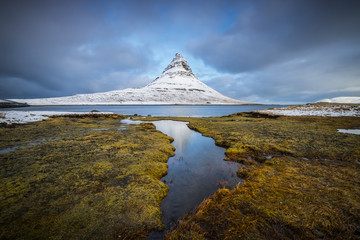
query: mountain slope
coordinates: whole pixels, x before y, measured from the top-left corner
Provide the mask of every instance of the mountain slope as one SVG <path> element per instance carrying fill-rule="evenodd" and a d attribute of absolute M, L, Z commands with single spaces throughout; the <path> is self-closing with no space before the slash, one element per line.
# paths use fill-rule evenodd
<path fill-rule="evenodd" d="M 130 88 L 100 93 L 88 94 L 79 94 L 65 97 L 30 99 L 18 99 L 15 101 L 25 102 L 30 105 L 103 105 L 140 104 L 148 105 L 153 104 L 250 104 L 227 97 L 221 94 L 200 81 L 197 78 L 184 58 L 181 54 L 176 53 L 175 57 L 165 69 L 162 74 L 149 84 L 142 88 Z"/>

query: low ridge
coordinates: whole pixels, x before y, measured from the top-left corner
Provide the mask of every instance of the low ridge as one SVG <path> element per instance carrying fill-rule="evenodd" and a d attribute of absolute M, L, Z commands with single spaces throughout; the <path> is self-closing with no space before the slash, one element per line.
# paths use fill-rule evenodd
<path fill-rule="evenodd" d="M 13 100 L 24 102 L 30 105 L 120 105 L 124 104 L 131 105 L 131 104 L 138 105 L 145 104 L 143 105 L 164 104 L 168 105 L 175 104 L 193 105 L 200 104 L 250 104 L 238 100 L 227 97 L 221 94 L 200 81 L 192 71 L 189 65 L 185 59 L 180 53 L 176 53 L 172 61 L 164 70 L 161 75 L 146 86 L 142 88 L 131 88 L 100 93 L 88 94 L 79 94 L 65 97 L 49 98 L 27 99 L 15 99 Z"/>

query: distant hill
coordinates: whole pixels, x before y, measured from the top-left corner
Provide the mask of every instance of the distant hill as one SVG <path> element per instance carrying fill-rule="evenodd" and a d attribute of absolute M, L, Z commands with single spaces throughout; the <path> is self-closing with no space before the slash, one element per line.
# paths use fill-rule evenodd
<path fill-rule="evenodd" d="M 12 101 L 10 100 L 0 99 L 0 108 L 6 108 L 21 107 L 25 107 L 29 106 L 28 104 L 19 102 Z"/>
<path fill-rule="evenodd" d="M 347 103 L 360 104 L 360 97 L 334 97 L 336 98 L 327 99 L 323 99 L 316 102 L 338 103 Z"/>

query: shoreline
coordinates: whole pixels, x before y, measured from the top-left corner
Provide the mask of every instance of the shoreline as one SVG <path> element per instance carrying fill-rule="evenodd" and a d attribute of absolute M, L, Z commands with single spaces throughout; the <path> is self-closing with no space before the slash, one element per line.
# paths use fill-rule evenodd
<path fill-rule="evenodd" d="M 47 106 L 45 107 L 58 106 L 223 106 L 223 105 L 227 106 L 256 105 L 280 105 L 278 104 L 270 104 L 250 103 L 239 104 L 231 103 L 218 103 L 210 104 L 202 103 L 204 104 L 198 103 L 192 104 L 188 104 L 168 103 L 170 104 L 162 103 L 157 104 L 155 103 L 147 103 L 149 104 L 143 103 L 127 103 L 121 104 L 117 103 L 109 104 L 104 103 L 94 104 L 96 103 L 88 104 L 40 104 L 34 105 L 25 103 L 25 105 L 32 107 L 40 107 Z M 1 110 L 1 105 L 0 108 Z"/>
<path fill-rule="evenodd" d="M 313 104 L 299 105 L 293 105 L 281 108 L 267 109 L 262 110 L 250 111 L 255 113 L 271 115 L 296 116 L 309 116 L 332 117 L 360 117 L 360 104 L 317 103 Z M 94 111 L 79 112 L 57 111 L 37 111 L 15 110 L 0 110 L 0 123 L 12 124 L 13 123 L 23 123 L 39 121 L 46 119 L 51 116 L 61 115 L 82 114 L 116 114 L 112 112 L 98 112 Z M 229 105 L 172 105 L 175 106 L 231 106 Z M 150 107 L 153 106 L 172 106 L 170 105 L 145 105 Z M 40 108 L 46 106 L 35 106 Z M 97 106 L 97 105 L 85 105 L 88 106 Z M 133 105 L 136 106 L 141 106 L 139 105 Z M 234 106 L 239 106 L 237 105 L 231 105 Z M 98 105 L 101 106 L 105 105 Z"/>

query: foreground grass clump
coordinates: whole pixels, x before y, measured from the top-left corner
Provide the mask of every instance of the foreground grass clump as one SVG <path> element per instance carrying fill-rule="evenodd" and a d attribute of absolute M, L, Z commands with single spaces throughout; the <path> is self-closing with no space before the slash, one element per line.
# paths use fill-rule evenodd
<path fill-rule="evenodd" d="M 194 215 L 185 217 L 174 231 L 167 235 L 167 239 L 317 239 L 321 238 L 330 239 L 360 239 L 360 136 L 338 133 L 337 128 L 352 128 L 360 126 L 360 118 L 288 117 L 274 117 L 270 116 L 244 113 L 220 118 L 205 118 L 188 120 L 191 128 L 195 129 L 207 136 L 213 137 L 218 145 L 227 147 L 227 159 L 247 164 L 237 172 L 245 180 L 244 184 L 231 191 L 224 189 L 217 192 L 201 204 Z"/>
<path fill-rule="evenodd" d="M 157 131 L 151 126 L 132 125 L 124 126 L 119 122 L 123 117 L 119 115 L 99 116 L 75 116 L 53 118 L 45 121 L 22 125 L 14 125 L 0 128 L 0 148 L 14 148 L 10 152 L 1 154 L 0 185 L 0 239 L 138 239 L 146 236 L 152 229 L 162 230 L 160 205 L 163 197 L 167 194 L 168 187 L 158 180 L 167 172 L 167 159 L 175 153 L 171 143 L 171 138 Z M 24 147 L 15 149 L 15 145 Z"/>

